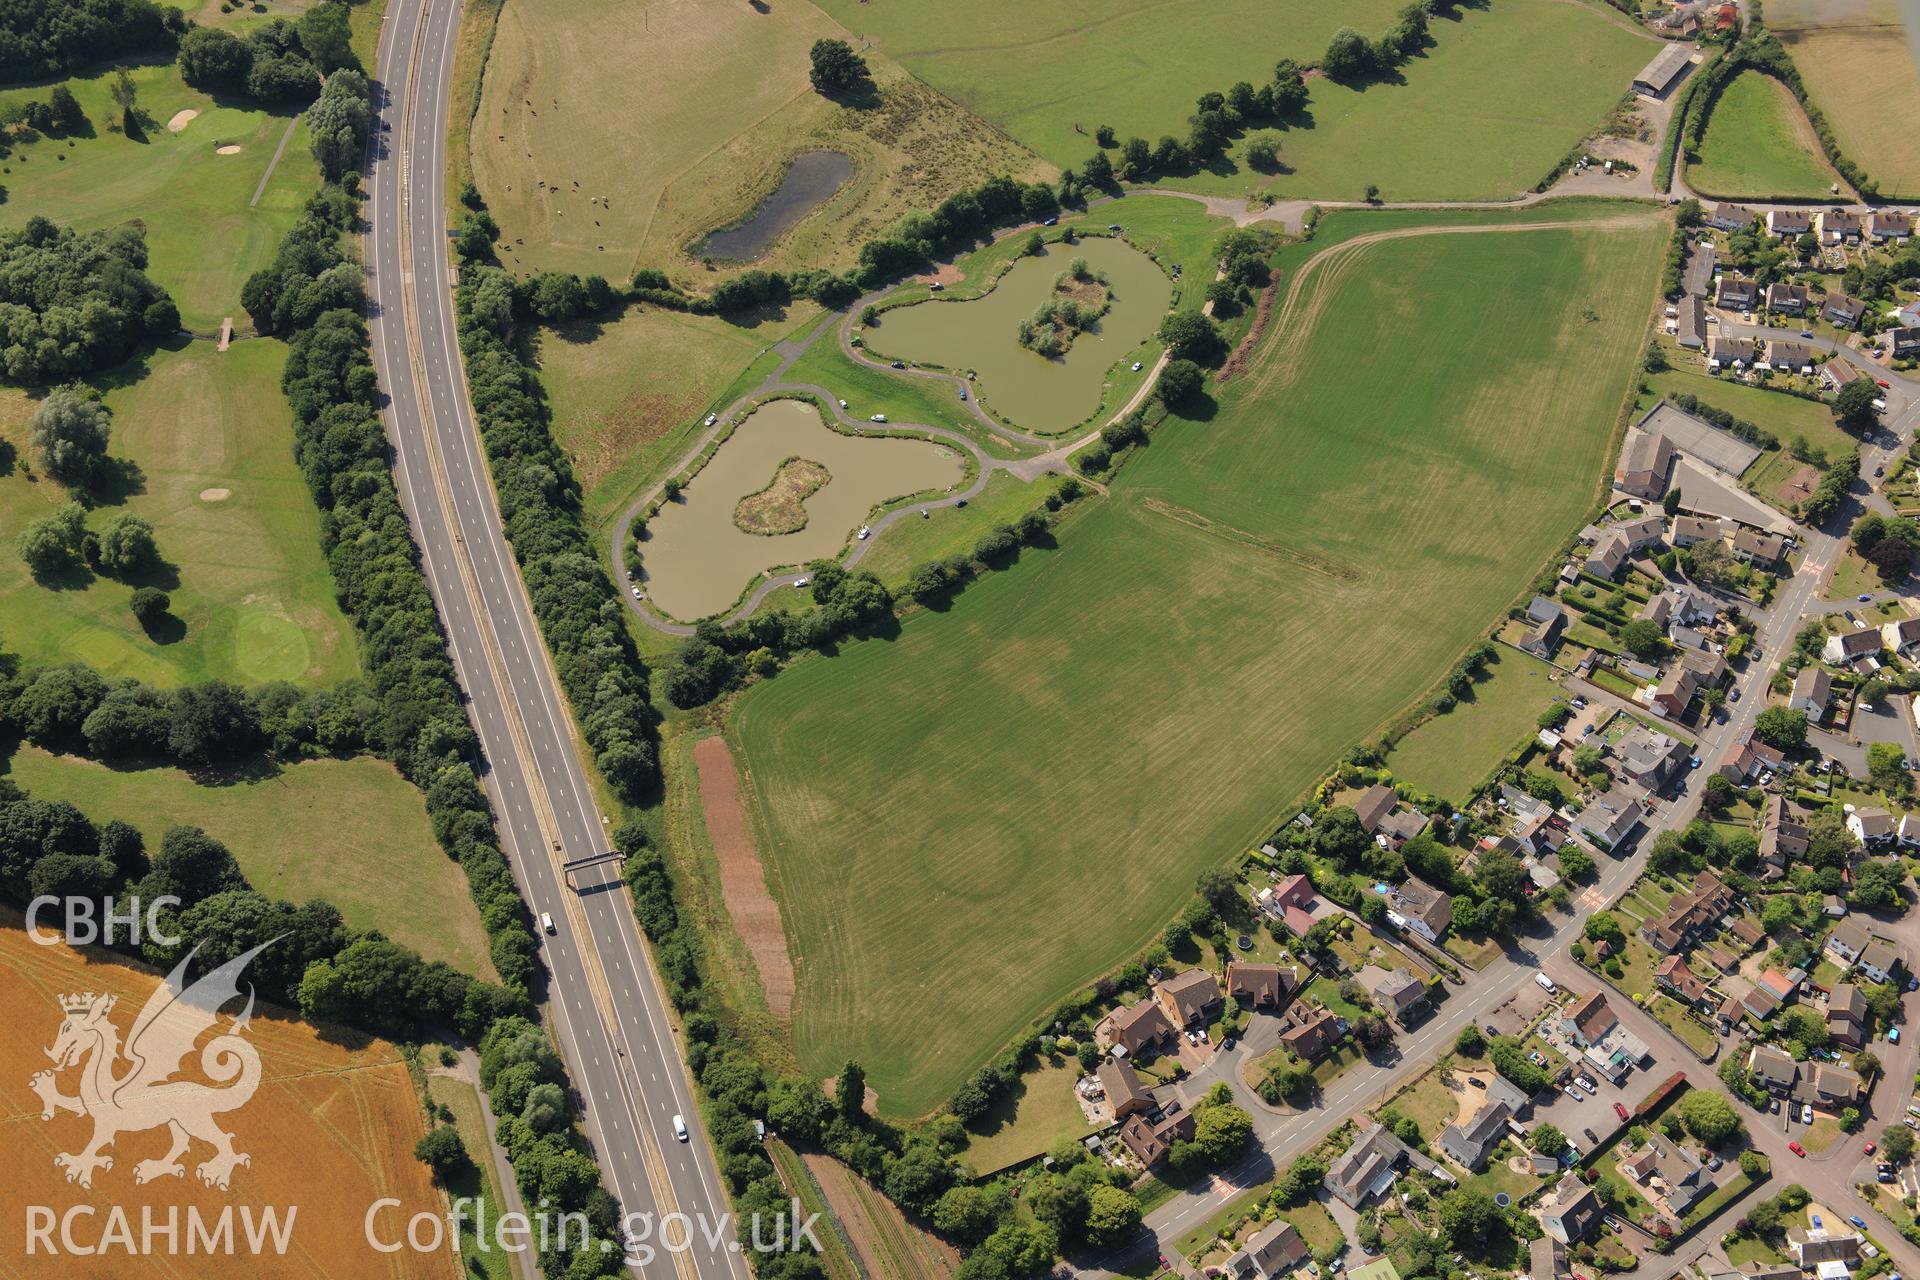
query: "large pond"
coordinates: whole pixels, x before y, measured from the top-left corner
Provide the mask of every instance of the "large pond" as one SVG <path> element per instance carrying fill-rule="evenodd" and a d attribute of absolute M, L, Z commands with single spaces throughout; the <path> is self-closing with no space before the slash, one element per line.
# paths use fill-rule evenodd
<path fill-rule="evenodd" d="M 925 440 L 846 436 L 828 427 L 811 403 L 781 399 L 762 406 L 741 423 L 674 501 L 664 505 L 647 526 L 640 545 L 645 591 L 662 612 L 686 621 L 706 617 L 732 606 L 748 583 L 767 570 L 834 555 L 848 543 L 880 503 L 921 492 L 943 490 L 960 483 L 966 472 L 959 452 Z M 766 489 L 785 460 L 798 457 L 820 463 L 831 478 L 803 502 L 807 525 L 795 532 L 771 536 L 746 533 L 733 522 L 739 500 Z"/>
<path fill-rule="evenodd" d="M 974 370 L 989 407 L 1029 431 L 1054 432 L 1069 429 L 1099 409 L 1106 375 L 1116 362 L 1156 332 L 1172 298 L 1172 282 L 1150 258 L 1118 238 L 1092 237 L 1072 245 L 1052 244 L 1044 255 L 1019 260 L 985 297 L 964 301 L 935 300 L 887 311 L 867 341 L 876 355 L 941 365 L 953 371 Z M 1051 297 L 1055 281 L 1076 256 L 1106 275 L 1112 292 L 1111 310 L 1091 329 L 1078 335 L 1065 357 L 1050 359 L 1019 345 L 1018 324 Z"/>
<path fill-rule="evenodd" d="M 795 155 L 779 187 L 739 226 L 711 232 L 698 249 L 703 256 L 742 261 L 754 259 L 809 212 L 829 199 L 851 176 L 854 162 L 847 156 L 835 151 L 810 151 Z"/>

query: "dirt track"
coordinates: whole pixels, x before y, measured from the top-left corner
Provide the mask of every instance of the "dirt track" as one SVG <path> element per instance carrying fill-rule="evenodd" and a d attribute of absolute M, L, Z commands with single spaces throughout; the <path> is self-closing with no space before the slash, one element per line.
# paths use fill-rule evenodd
<path fill-rule="evenodd" d="M 701 809 L 719 868 L 723 901 L 735 928 L 753 958 L 771 1011 L 781 1018 L 789 1017 L 796 984 L 780 908 L 769 892 L 740 795 L 738 772 L 725 739 L 714 735 L 698 742 L 692 751 L 698 774 Z"/>

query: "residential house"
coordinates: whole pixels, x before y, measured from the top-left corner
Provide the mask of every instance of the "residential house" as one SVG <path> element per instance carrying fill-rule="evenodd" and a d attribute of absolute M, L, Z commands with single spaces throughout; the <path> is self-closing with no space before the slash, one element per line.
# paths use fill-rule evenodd
<path fill-rule="evenodd" d="M 1867 1041 L 1870 1013 L 1864 994 L 1859 987 L 1851 983 L 1838 983 L 1832 988 L 1827 1002 L 1826 1019 L 1828 1033 L 1833 1040 L 1853 1049 L 1864 1048 Z"/>
<path fill-rule="evenodd" d="M 1817 721 L 1824 717 L 1831 698 L 1832 686 L 1830 674 L 1821 667 L 1809 666 L 1802 668 L 1794 681 L 1788 704 L 1791 708 L 1803 711 L 1813 720 Z"/>
<path fill-rule="evenodd" d="M 1604 1212 L 1597 1194 L 1571 1170 L 1536 1206 L 1537 1217 L 1546 1236 L 1563 1244 L 1571 1245 L 1583 1239 L 1599 1224 Z"/>
<path fill-rule="evenodd" d="M 1687 770 L 1689 749 L 1682 741 L 1643 725 L 1636 724 L 1614 747 L 1622 776 L 1652 791 L 1658 791 Z"/>
<path fill-rule="evenodd" d="M 1306 1000 L 1298 1000 L 1288 1007 L 1283 1016 L 1283 1026 L 1279 1036 L 1279 1043 L 1303 1061 L 1316 1061 L 1337 1044 L 1348 1032 L 1348 1021 L 1322 1006 Z"/>
<path fill-rule="evenodd" d="M 1276 1011 L 1288 1002 L 1301 985 L 1301 975 L 1296 967 L 1273 964 L 1230 961 L 1226 969 L 1226 992 L 1245 1009 L 1267 1012 Z"/>
<path fill-rule="evenodd" d="M 1317 903 L 1317 895 L 1311 880 L 1302 873 L 1285 877 L 1260 893 L 1259 904 L 1264 911 L 1278 915 L 1291 931 L 1298 936 L 1304 936 L 1313 924 L 1313 912 Z"/>
<path fill-rule="evenodd" d="M 1859 1262 L 1863 1237 L 1850 1228 L 1842 1229 L 1793 1227 L 1787 1231 L 1787 1248 L 1795 1264 L 1805 1271 L 1814 1272 L 1822 1263 L 1835 1262 L 1850 1265 Z"/>
<path fill-rule="evenodd" d="M 1149 1111 L 1153 1106 L 1152 1096 L 1129 1063 L 1120 1059 L 1109 1057 L 1103 1060 L 1095 1073 L 1116 1121 L 1122 1121 L 1135 1113 Z"/>
<path fill-rule="evenodd" d="M 1399 1169 L 1412 1161 L 1413 1151 L 1376 1121 L 1362 1131 L 1345 1152 L 1334 1160 L 1327 1170 L 1324 1180 L 1328 1190 L 1350 1208 L 1358 1211 L 1373 1197 L 1382 1193 L 1390 1186 Z"/>
<path fill-rule="evenodd" d="M 1380 1007 L 1389 1013 L 1395 1021 L 1405 1025 L 1411 1017 L 1424 1008 L 1428 991 L 1424 984 L 1405 971 L 1384 969 L 1373 965 L 1366 965 L 1356 974 L 1356 979 Z"/>
<path fill-rule="evenodd" d="M 1696 1007 L 1708 1002 L 1707 983 L 1691 970 L 1684 957 L 1677 955 L 1670 955 L 1655 968 L 1653 975 L 1657 983 L 1683 1004 Z"/>
<path fill-rule="evenodd" d="M 1306 1264 L 1311 1252 L 1292 1224 L 1284 1219 L 1276 1219 L 1249 1238 L 1244 1247 L 1228 1257 L 1221 1267 L 1222 1275 L 1234 1280 L 1269 1280 L 1286 1275 Z"/>
<path fill-rule="evenodd" d="M 1685 43 L 1668 41 L 1632 82 L 1633 89 L 1644 96 L 1656 99 L 1664 98 L 1669 90 L 1687 71 L 1691 65 L 1691 50 Z"/>
<path fill-rule="evenodd" d="M 1858 970 L 1879 985 L 1888 982 L 1900 963 L 1899 955 L 1891 943 L 1874 937 L 1860 953 L 1854 965 Z"/>
<path fill-rule="evenodd" d="M 1759 350 L 1757 340 L 1750 338 L 1734 338 L 1715 336 L 1710 339 L 1705 352 L 1705 361 L 1709 370 L 1730 370 L 1741 371 L 1751 368 L 1755 365 Z"/>
<path fill-rule="evenodd" d="M 1718 230 L 1730 232 L 1742 230 L 1750 226 L 1757 216 L 1752 209 L 1738 204 L 1722 202 L 1713 205 L 1703 213 L 1706 224 Z"/>
<path fill-rule="evenodd" d="M 1689 250 L 1682 276 L 1682 294 L 1703 300 L 1711 288 L 1716 267 L 1716 248 L 1710 239 L 1695 243 Z"/>
<path fill-rule="evenodd" d="M 1852 966 L 1873 940 L 1864 926 L 1855 921 L 1849 920 L 1837 925 L 1825 940 L 1824 948 L 1843 969 Z"/>
<path fill-rule="evenodd" d="M 1762 1261 L 1744 1263 L 1735 1275 L 1740 1280 L 1805 1280 L 1799 1268 L 1789 1263 L 1774 1263 Z M 1719 1276 L 1712 1280 L 1722 1280 Z"/>
<path fill-rule="evenodd" d="M 1651 810 L 1651 800 L 1644 788 L 1616 785 L 1610 791 L 1591 800 L 1573 819 L 1575 829 L 1585 834 L 1604 849 L 1611 850 L 1627 839 L 1640 827 Z"/>
<path fill-rule="evenodd" d="M 1721 520 L 1689 515 L 1679 515 L 1674 519 L 1670 541 L 1677 548 L 1688 547 L 1701 542 L 1721 541 L 1725 535 Z M 1670 593 L 1662 591 L 1655 599 L 1665 598 Z"/>
<path fill-rule="evenodd" d="M 1677 345 L 1688 350 L 1703 350 L 1706 340 L 1706 311 L 1703 296 L 1689 292 L 1678 301 L 1675 333 Z"/>
<path fill-rule="evenodd" d="M 1898 833 L 1898 840 L 1901 845 L 1911 847 L 1920 845 L 1920 816 L 1909 814 L 1903 816 L 1900 822 Z"/>
<path fill-rule="evenodd" d="M 1860 239 L 1862 229 L 1862 219 L 1858 214 L 1843 208 L 1822 209 L 1816 216 L 1816 229 L 1817 237 L 1823 245 L 1831 246 Z"/>
<path fill-rule="evenodd" d="M 1525 1274 L 1529 1280 L 1572 1280 L 1568 1251 L 1565 1244 L 1544 1234 L 1529 1243 L 1529 1265 Z"/>
<path fill-rule="evenodd" d="M 1615 526 L 1615 530 L 1625 538 L 1629 550 L 1634 553 L 1663 545 L 1666 539 L 1667 523 L 1664 515 L 1648 515 L 1639 518 L 1623 521 Z"/>
<path fill-rule="evenodd" d="M 1844 359 L 1835 357 L 1822 364 L 1819 371 L 1821 383 L 1828 390 L 1836 392 L 1852 382 L 1865 378 L 1865 374 Z"/>
<path fill-rule="evenodd" d="M 1363 829 L 1370 835 L 1378 830 L 1380 823 L 1398 802 L 1398 796 L 1394 788 L 1381 784 L 1374 784 L 1353 801 L 1353 807 Z"/>
<path fill-rule="evenodd" d="M 1856 328 L 1865 313 L 1867 303 L 1863 299 L 1836 291 L 1827 294 L 1821 310 L 1821 317 L 1836 326 L 1849 329 Z"/>
<path fill-rule="evenodd" d="M 1808 846 L 1809 830 L 1796 814 L 1789 812 L 1782 797 L 1769 795 L 1761 834 L 1759 854 L 1765 870 L 1764 879 L 1775 879 L 1785 876 L 1788 867 L 1805 855 Z"/>
<path fill-rule="evenodd" d="M 1747 311 L 1753 310 L 1759 298 L 1760 287 L 1756 280 L 1730 275 L 1722 275 L 1717 283 L 1714 301 L 1716 307 L 1724 309 Z"/>
<path fill-rule="evenodd" d="M 1731 921 L 1727 926 L 1727 930 L 1748 950 L 1755 948 L 1766 938 L 1766 934 L 1757 921 L 1749 916 L 1740 916 Z"/>
<path fill-rule="evenodd" d="M 1895 653 L 1903 658 L 1912 659 L 1920 648 L 1920 616 L 1884 623 L 1881 627 L 1882 647 Z"/>
<path fill-rule="evenodd" d="M 1149 998 L 1132 1005 L 1116 1009 L 1110 1021 L 1112 1041 L 1130 1054 L 1137 1055 L 1174 1038 L 1177 1034 L 1176 1027 L 1157 999 Z"/>
<path fill-rule="evenodd" d="M 1855 808 L 1847 815 L 1846 825 L 1855 837 L 1870 849 L 1893 842 L 1897 830 L 1896 823 L 1890 812 L 1876 807 L 1864 806 Z"/>
<path fill-rule="evenodd" d="M 1747 1064 L 1748 1070 L 1754 1081 L 1773 1094 L 1783 1097 L 1792 1091 L 1798 1076 L 1798 1065 L 1789 1053 L 1773 1045 L 1759 1043 L 1750 1051 Z"/>
<path fill-rule="evenodd" d="M 1855 1105 L 1863 1096 L 1862 1082 L 1858 1074 L 1848 1067 L 1823 1062 L 1811 1065 L 1810 1082 L 1811 1100 L 1817 1105 L 1833 1110 Z M 1807 1074 L 1807 1067 L 1802 1065 L 1803 1076 Z"/>
<path fill-rule="evenodd" d="M 1442 1150 L 1451 1158 L 1470 1171 L 1478 1171 L 1506 1135 L 1511 1114 L 1506 1105 L 1487 1100 L 1464 1127 L 1457 1123 L 1449 1124 L 1443 1131 L 1440 1142 Z"/>
<path fill-rule="evenodd" d="M 1896 241 L 1911 237 L 1913 227 L 1911 215 L 1901 210 L 1878 209 L 1870 212 L 1865 225 L 1865 234 L 1876 241 Z"/>
<path fill-rule="evenodd" d="M 1120 1140 L 1144 1168 L 1151 1169 L 1165 1156 L 1175 1142 L 1191 1140 L 1196 1128 L 1195 1113 L 1174 1103 L 1157 1121 L 1144 1112 L 1130 1115 L 1120 1129 Z"/>
<path fill-rule="evenodd" d="M 1877 657 L 1882 647 L 1882 635 L 1878 628 L 1868 626 L 1845 630 L 1829 635 L 1823 647 L 1821 656 L 1825 661 L 1838 665 L 1847 665 L 1869 658 Z"/>
<path fill-rule="evenodd" d="M 1178 1028 L 1192 1028 L 1203 1024 L 1221 1009 L 1221 993 L 1219 984 L 1212 974 L 1203 969 L 1196 968 L 1181 972 L 1156 984 L 1156 995 L 1173 1025 Z"/>
<path fill-rule="evenodd" d="M 1674 446 L 1663 434 L 1635 429 L 1629 435 L 1616 468 L 1615 487 L 1635 496 L 1650 500 L 1658 500 L 1665 495 L 1675 452 Z"/>
<path fill-rule="evenodd" d="M 1886 350 L 1891 357 L 1898 359 L 1920 355 L 1920 326 L 1902 326 L 1885 331 L 1884 337 Z"/>
<path fill-rule="evenodd" d="M 1527 609 L 1527 617 L 1534 624 L 1519 641 L 1519 648 L 1539 658 L 1550 661 L 1566 628 L 1568 620 L 1565 610 L 1557 603 L 1545 597 L 1535 597 Z"/>
<path fill-rule="evenodd" d="M 1813 348 L 1802 342 L 1781 340 L 1768 340 L 1765 344 L 1765 352 L 1762 363 L 1778 371 L 1791 373 L 1796 372 L 1811 375 L 1814 369 L 1815 353 Z"/>
<path fill-rule="evenodd" d="M 1692 1206 L 1714 1190 L 1711 1175 L 1700 1162 L 1684 1149 L 1656 1133 L 1634 1154 L 1621 1162 L 1621 1168 L 1632 1180 L 1660 1192 L 1674 1217 L 1684 1216 Z"/>
<path fill-rule="evenodd" d="M 1429 941 L 1437 943 L 1452 921 L 1451 896 L 1410 875 L 1404 883 L 1392 889 L 1387 896 L 1389 921 L 1398 928 L 1415 932 Z"/>
<path fill-rule="evenodd" d="M 1812 216 L 1804 209 L 1787 207 L 1770 209 L 1765 218 L 1765 225 L 1768 235 L 1776 237 L 1797 237 L 1812 230 Z"/>
<path fill-rule="evenodd" d="M 1705 683 L 1700 672 L 1684 663 L 1676 661 L 1648 698 L 1653 710 L 1668 719 L 1677 719 L 1683 715 L 1695 696 Z"/>
<path fill-rule="evenodd" d="M 1785 282 L 1775 282 L 1765 287 L 1766 305 L 1769 311 L 1797 316 L 1804 313 L 1810 298 L 1809 290 L 1803 285 Z"/>
<path fill-rule="evenodd" d="M 1616 580 L 1619 570 L 1631 559 L 1630 550 L 1625 539 L 1616 531 L 1609 531 L 1598 539 L 1588 553 L 1583 568 L 1586 573 L 1610 581 Z"/>
<path fill-rule="evenodd" d="M 1559 1029 L 1577 1046 L 1583 1048 L 1598 1044 L 1618 1024 L 1618 1020 L 1608 1004 L 1604 993 L 1596 990 L 1578 1000 L 1566 1009 L 1559 1021 Z"/>
<path fill-rule="evenodd" d="M 1742 525 L 1737 530 L 1730 543 L 1731 552 L 1735 558 L 1761 569 L 1772 571 L 1777 569 L 1786 549 L 1786 540 L 1779 535 L 1758 530 Z"/>
<path fill-rule="evenodd" d="M 1731 906 L 1734 898 L 1733 892 L 1710 871 L 1703 871 L 1697 876 L 1694 889 L 1673 895 L 1666 913 L 1642 924 L 1638 933 L 1655 951 L 1663 955 L 1686 950 L 1708 933 Z"/>
<path fill-rule="evenodd" d="M 1408 807 L 1394 810 L 1381 819 L 1374 834 L 1377 842 L 1384 847 L 1396 850 L 1425 830 L 1429 820 L 1422 811 Z"/>
<path fill-rule="evenodd" d="M 1783 770 L 1787 762 L 1784 753 L 1760 740 L 1757 736 L 1749 732 L 1735 758 L 1722 766 L 1720 772 L 1736 785 L 1746 786 L 1767 771 Z"/>

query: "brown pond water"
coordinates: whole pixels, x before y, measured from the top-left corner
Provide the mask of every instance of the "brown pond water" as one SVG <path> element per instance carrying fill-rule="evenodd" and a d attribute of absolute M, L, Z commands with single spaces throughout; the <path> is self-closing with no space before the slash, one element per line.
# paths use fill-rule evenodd
<path fill-rule="evenodd" d="M 673 502 L 666 503 L 650 522 L 640 544 L 644 590 L 662 612 L 683 620 L 695 620 L 728 608 L 763 571 L 834 555 L 846 546 L 878 505 L 895 498 L 957 486 L 966 473 L 959 451 L 927 440 L 846 436 L 826 426 L 815 407 L 803 401 L 777 400 L 762 406 L 741 423 Z M 797 456 L 821 463 L 832 478 L 804 502 L 808 524 L 794 533 L 771 536 L 748 534 L 733 524 L 733 513 L 741 497 L 764 490 L 783 460 Z"/>
<path fill-rule="evenodd" d="M 1098 410 L 1108 370 L 1120 359 L 1156 332 L 1172 298 L 1172 283 L 1149 257 L 1118 238 L 1088 237 L 1073 245 L 1054 244 L 1041 256 L 1020 259 L 984 297 L 962 301 L 935 300 L 889 310 L 866 340 L 874 355 L 938 364 L 954 372 L 975 369 L 980 390 L 990 408 L 1019 426 L 1037 432 L 1063 432 Z M 1112 309 L 1090 330 L 1079 334 L 1065 357 L 1049 359 L 1019 345 L 1018 324 L 1052 296 L 1054 282 L 1076 256 L 1107 276 L 1112 292 Z"/>

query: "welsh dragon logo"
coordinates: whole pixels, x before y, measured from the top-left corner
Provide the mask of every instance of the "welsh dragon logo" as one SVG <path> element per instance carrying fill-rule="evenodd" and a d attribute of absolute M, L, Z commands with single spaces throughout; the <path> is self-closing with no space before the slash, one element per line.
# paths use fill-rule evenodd
<path fill-rule="evenodd" d="M 90 1189 L 95 1170 L 112 1170 L 113 1158 L 103 1153 L 119 1135 L 166 1127 L 172 1144 L 163 1157 L 139 1161 L 133 1168 L 136 1184 L 185 1174 L 181 1160 L 195 1138 L 213 1148 L 213 1154 L 195 1168 L 201 1183 L 226 1191 L 236 1165 L 250 1165 L 250 1156 L 234 1149 L 232 1136 L 215 1124 L 215 1117 L 246 1105 L 261 1082 L 258 1050 L 243 1037 L 253 1012 L 254 994 L 249 985 L 246 1006 L 227 1029 L 210 1040 L 199 1053 L 200 1070 L 213 1084 L 175 1078 L 202 1034 L 217 1025 L 219 1009 L 239 997 L 239 975 L 269 942 L 239 955 L 188 985 L 185 976 L 198 947 L 187 955 L 145 1001 L 123 1043 L 119 1028 L 109 1019 L 118 999 L 110 994 L 83 993 L 61 997 L 63 1019 L 56 1040 L 46 1051 L 55 1068 L 36 1073 L 28 1083 L 42 1101 L 44 1121 L 63 1111 L 93 1118 L 94 1133 L 82 1151 L 54 1156 L 68 1181 Z M 78 1067 L 78 1096 L 61 1094 L 57 1076 Z"/>

